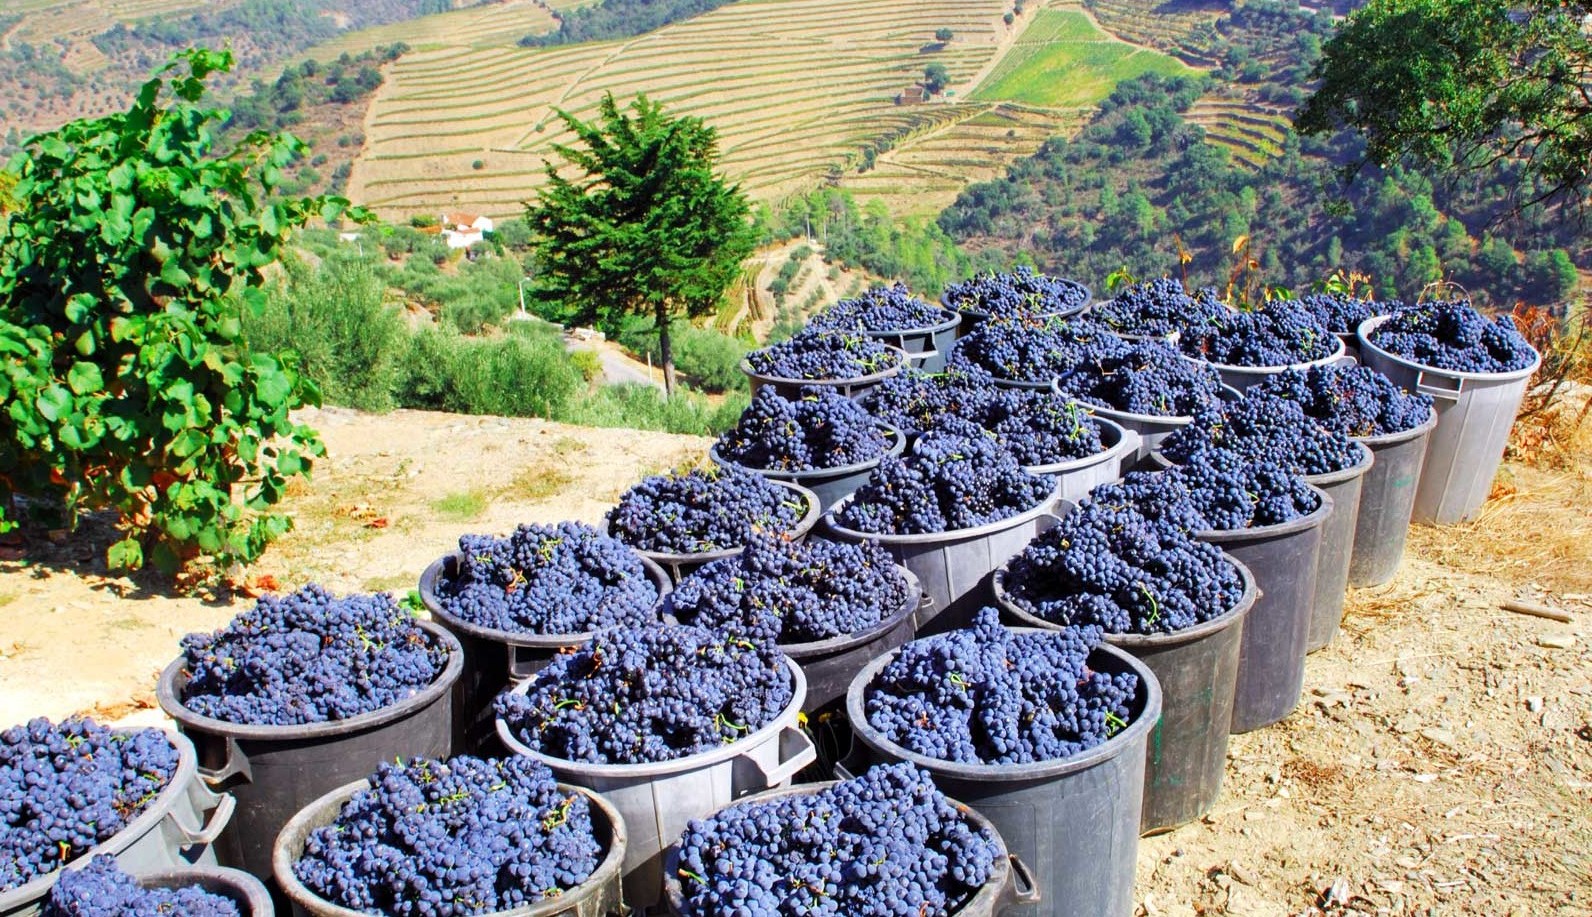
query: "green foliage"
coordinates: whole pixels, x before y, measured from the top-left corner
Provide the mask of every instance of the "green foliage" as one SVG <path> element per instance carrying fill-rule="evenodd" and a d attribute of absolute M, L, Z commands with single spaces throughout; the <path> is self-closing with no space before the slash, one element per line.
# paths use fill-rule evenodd
<path fill-rule="evenodd" d="M 671 115 L 642 95 L 622 112 L 610 93 L 600 101 L 598 121 L 590 124 L 560 110 L 559 115 L 580 140 L 580 147 L 554 145 L 569 169 L 547 162 L 548 182 L 526 212 L 539 264 L 534 286 L 539 301 L 554 304 L 562 321 L 583 324 L 595 321 L 606 331 L 615 332 L 626 315 L 651 315 L 659 332 L 665 385 L 673 391 L 673 361 L 668 331 L 673 317 L 711 315 L 753 248 L 748 205 L 742 190 L 715 173 L 717 133 L 696 117 Z"/>
<path fill-rule="evenodd" d="M 586 381 L 565 352 L 560 337 L 554 333 L 531 331 L 484 337 L 467 337 L 447 328 L 425 328 L 411 336 L 397 399 L 406 407 L 503 416 L 534 416 L 555 419 L 566 415 L 577 396 L 585 391 Z"/>
<path fill-rule="evenodd" d="M 947 27 L 941 27 L 935 31 L 935 40 L 943 44 L 950 42 L 954 36 L 954 31 Z"/>
<path fill-rule="evenodd" d="M 667 397 L 655 387 L 637 384 L 603 385 L 574 407 L 570 414 L 562 418 L 567 422 L 596 427 L 622 427 L 701 436 L 714 435 L 733 426 L 751 401 L 745 393 L 733 393 L 717 404 L 704 396 L 688 392 L 679 392 Z"/>
<path fill-rule="evenodd" d="M 924 69 L 923 83 L 929 93 L 940 93 L 950 81 L 950 75 L 946 66 L 939 62 L 932 62 Z"/>
<path fill-rule="evenodd" d="M 1435 169 L 1484 167 L 1505 159 L 1519 163 L 1534 183 L 1527 188 L 1534 201 L 1561 195 L 1580 205 L 1592 187 L 1592 36 L 1585 24 L 1592 11 L 1592 0 L 1527 0 L 1519 4 L 1475 2 L 1471 0 L 1373 0 L 1349 17 L 1331 40 L 1313 74 L 1321 84 L 1297 114 L 1297 128 L 1305 135 L 1327 134 L 1346 127 L 1363 135 L 1366 146 L 1355 167 L 1371 162 L 1386 166 L 1406 160 Z"/>
<path fill-rule="evenodd" d="M 244 313 L 244 334 L 253 350 L 265 353 L 295 352 L 301 372 L 317 386 L 327 402 L 371 411 L 385 411 L 397 406 L 395 395 L 402 379 L 402 364 L 408 344 L 408 331 L 399 312 L 385 303 L 386 285 L 370 261 L 335 257 L 315 271 L 301 262 L 289 262 L 284 280 L 269 287 L 262 310 Z"/>
<path fill-rule="evenodd" d="M 748 390 L 747 378 L 739 369 L 748 348 L 743 342 L 713 329 L 699 328 L 684 322 L 674 322 L 670 331 L 678 370 L 686 376 L 701 390 L 712 393 Z M 647 321 L 633 320 L 625 323 L 618 337 L 618 342 L 630 351 L 657 360 L 661 358 L 656 329 Z"/>
<path fill-rule="evenodd" d="M 290 361 L 246 347 L 237 301 L 259 308 L 265 269 L 277 260 L 291 230 L 317 215 L 337 219 L 347 203 L 337 199 L 273 199 L 283 166 L 303 151 L 292 136 L 251 136 L 226 158 L 213 156 L 213 137 L 223 113 L 200 106 L 206 76 L 231 68 L 231 53 L 196 50 L 181 54 L 144 85 L 128 112 L 73 123 L 33 139 L 13 164 L 16 205 L 0 241 L 0 345 L 11 356 L 0 391 L 6 409 L 0 433 L 0 496 L 24 495 L 61 506 L 70 525 L 83 510 L 110 509 L 120 513 L 126 537 L 110 549 L 111 566 L 137 568 L 147 561 L 174 572 L 202 553 L 220 564 L 251 560 L 292 525 L 287 517 L 267 512 L 281 498 L 289 478 L 305 474 L 323 448 L 315 432 L 289 419 L 292 408 L 320 402 L 318 392 Z"/>
<path fill-rule="evenodd" d="M 731 0 L 602 0 L 602 2 L 563 8 L 558 13 L 559 27 L 550 33 L 527 35 L 519 41 L 520 46 L 533 47 L 621 39 L 644 34 L 674 22 L 700 15 L 722 6 Z"/>

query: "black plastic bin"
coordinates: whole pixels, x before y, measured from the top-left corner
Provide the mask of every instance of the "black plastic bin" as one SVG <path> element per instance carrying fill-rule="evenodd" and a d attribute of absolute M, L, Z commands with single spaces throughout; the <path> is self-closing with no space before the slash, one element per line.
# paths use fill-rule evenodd
<path fill-rule="evenodd" d="M 162 872 L 138 877 L 138 884 L 145 889 L 178 889 L 196 887 L 206 892 L 229 900 L 236 905 L 242 917 L 274 917 L 276 910 L 264 884 L 254 876 L 240 870 L 221 867 L 194 866 L 187 868 Z"/>
<path fill-rule="evenodd" d="M 439 581 L 456 578 L 460 556 L 455 553 L 438 558 L 423 571 L 419 583 L 420 598 L 436 623 L 454 635 L 464 651 L 465 670 L 455 686 L 453 719 L 455 732 L 454 752 L 490 757 L 507 755 L 497 736 L 492 705 L 497 696 L 516 682 L 528 678 L 547 666 L 557 654 L 588 643 L 593 633 L 542 635 L 511 632 L 478 626 L 447 613 L 436 598 Z M 658 594 L 659 603 L 673 590 L 668 574 L 649 558 L 640 559 Z"/>
<path fill-rule="evenodd" d="M 1431 432 L 1438 422 L 1438 414 L 1434 409 L 1425 423 L 1409 431 L 1358 439 L 1375 454 L 1374 464 L 1363 480 L 1360 507 L 1348 575 L 1348 586 L 1359 587 L 1381 585 L 1391 580 L 1396 574 L 1403 555 Z"/>
<path fill-rule="evenodd" d="M 1140 660 L 1155 674 L 1163 694 L 1162 716 L 1149 738 L 1140 829 L 1143 834 L 1157 833 L 1192 821 L 1209 811 L 1219 796 L 1225 766 L 1245 618 L 1258 596 L 1252 572 L 1228 555 L 1243 580 L 1244 592 L 1234 606 L 1218 617 L 1178 632 L 1157 635 L 1107 634 L 1103 640 Z M 1060 629 L 1020 607 L 1005 589 L 1005 570 L 997 572 L 994 583 L 997 601 L 1016 625 Z"/>
<path fill-rule="evenodd" d="M 1312 613 L 1306 652 L 1314 652 L 1328 646 L 1336 636 L 1343 616 L 1351 560 L 1360 513 L 1364 479 L 1374 468 L 1374 453 L 1363 444 L 1356 444 L 1361 452 L 1360 461 L 1351 468 L 1329 474 L 1305 476 L 1304 480 L 1318 487 L 1330 496 L 1333 504 L 1332 512 L 1323 524 Z"/>
<path fill-rule="evenodd" d="M 1317 567 L 1323 525 L 1333 510 L 1330 496 L 1313 486 L 1321 502 L 1312 514 L 1282 524 L 1231 531 L 1206 531 L 1196 537 L 1221 547 L 1251 571 L 1258 594 L 1243 627 L 1231 729 L 1237 735 L 1278 722 L 1294 710 L 1302 693 L 1308 637 L 1313 613 Z"/>
<path fill-rule="evenodd" d="M 239 868 L 269 883 L 272 876 L 272 844 L 280 828 L 305 805 L 338 786 L 366 777 L 383 761 L 420 756 L 448 758 L 453 743 L 452 692 L 464 669 L 463 649 L 453 635 L 434 623 L 422 621 L 419 625 L 449 649 L 449 661 L 434 683 L 399 704 L 344 720 L 295 726 L 240 725 L 198 715 L 181 704 L 181 691 L 187 680 L 181 657 L 162 671 L 156 691 L 161 706 L 197 748 L 201 776 L 213 790 L 229 792 L 236 798 L 236 812 L 215 846 L 222 865 Z"/>
<path fill-rule="evenodd" d="M 874 763 L 910 761 L 930 772 L 942 793 L 964 802 L 991 821 L 1010 851 L 1033 870 L 1043 898 L 1037 905 L 1015 906 L 1002 912 L 1013 917 L 1127 917 L 1134 912 L 1133 891 L 1148 739 L 1161 714 L 1162 693 L 1151 669 L 1114 646 L 1102 645 L 1090 655 L 1090 668 L 1105 672 L 1133 671 L 1141 679 L 1128 727 L 1101 745 L 1065 759 L 1028 765 L 976 765 L 947 762 L 922 756 L 896 745 L 867 723 L 863 693 L 895 653 L 874 661 L 855 678 L 847 694 L 847 712 L 859 741 L 856 755 L 845 765 L 853 774 Z"/>

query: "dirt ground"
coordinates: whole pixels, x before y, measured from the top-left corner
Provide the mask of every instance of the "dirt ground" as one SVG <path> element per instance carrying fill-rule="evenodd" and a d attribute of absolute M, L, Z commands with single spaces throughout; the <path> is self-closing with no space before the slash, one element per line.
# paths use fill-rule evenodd
<path fill-rule="evenodd" d="M 1141 842 L 1137 889 L 1140 914 L 1592 915 L 1592 547 L 1592 493 L 1584 451 L 1575 465 L 1551 473 L 1507 465 L 1493 501 L 1478 522 L 1441 529 L 1416 527 L 1399 577 L 1385 587 L 1351 592 L 1340 638 L 1310 658 L 1304 702 L 1284 723 L 1233 739 L 1223 797 L 1206 819 Z M 325 437 L 331 454 L 285 504 L 298 526 L 248 574 L 257 586 L 289 588 L 315 580 L 335 590 L 410 590 L 424 566 L 466 532 L 502 532 L 521 521 L 596 520 L 633 480 L 700 455 L 708 441 L 692 437 L 402 411 L 378 418 L 332 408 L 306 414 Z M 23 559 L 0 563 L 0 723 L 89 711 L 109 720 L 152 723 L 154 674 L 175 656 L 182 633 L 222 625 L 249 597 L 172 598 L 141 579 L 107 578 L 96 556 L 103 543 L 31 546 Z M 1547 602 L 1574 615 L 1570 625 L 1507 612 L 1499 604 L 1512 597 Z"/>

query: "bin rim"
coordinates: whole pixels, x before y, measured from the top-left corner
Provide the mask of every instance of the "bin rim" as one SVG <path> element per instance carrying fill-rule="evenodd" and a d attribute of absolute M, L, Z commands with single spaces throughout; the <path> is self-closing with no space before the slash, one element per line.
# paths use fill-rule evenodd
<path fill-rule="evenodd" d="M 1102 641 L 1131 652 L 1135 650 L 1153 650 L 1184 644 L 1223 630 L 1246 615 L 1260 595 L 1254 577 L 1247 566 L 1227 552 L 1222 550 L 1223 558 L 1234 567 L 1240 576 L 1243 588 L 1240 597 L 1220 615 L 1177 631 L 1144 634 L 1127 632 L 1102 634 Z M 1067 626 L 1048 621 L 1023 608 L 1004 586 L 1009 566 L 997 568 L 993 582 L 996 598 L 1001 608 L 1029 627 L 1062 631 Z"/>
<path fill-rule="evenodd" d="M 1317 508 L 1309 514 L 1281 523 L 1264 526 L 1252 526 L 1241 529 L 1227 530 L 1212 529 L 1195 531 L 1196 538 L 1219 546 L 1229 542 L 1264 540 L 1293 534 L 1321 525 L 1335 508 L 1333 498 L 1317 485 L 1306 482 L 1306 486 L 1315 494 L 1320 502 Z"/>
<path fill-rule="evenodd" d="M 357 792 L 370 786 L 366 778 L 348 783 L 329 791 L 301 808 L 280 830 L 272 845 L 272 873 L 282 890 L 293 903 L 301 905 L 312 902 L 318 907 L 333 909 L 340 915 L 363 917 L 364 912 L 342 907 L 322 898 L 299 881 L 293 869 L 298 859 L 289 860 L 286 842 L 290 832 L 298 832 L 313 818 L 335 805 L 332 822 L 345 803 Z M 619 876 L 628 843 L 628 833 L 622 817 L 614 805 L 599 793 L 588 788 L 557 781 L 556 786 L 562 792 L 577 793 L 586 797 L 592 810 L 608 819 L 610 838 L 607 851 L 591 874 L 576 888 L 588 885 L 595 880 L 606 882 Z M 570 904 L 563 896 L 554 896 L 535 903 L 487 913 L 480 917 L 536 917 L 562 913 Z M 306 838 L 314 828 L 302 831 Z"/>
<path fill-rule="evenodd" d="M 715 560 L 735 556 L 745 549 L 745 544 L 706 552 L 680 554 L 648 550 L 631 546 L 637 553 L 659 565 L 704 565 Z M 796 492 L 806 503 L 807 509 L 788 532 L 778 533 L 793 538 L 799 538 L 807 536 L 820 520 L 822 509 L 817 495 L 807 488 L 790 481 L 772 478 L 764 478 L 770 483 Z"/>
<path fill-rule="evenodd" d="M 915 327 L 882 329 L 863 329 L 859 328 L 825 329 L 831 333 L 843 333 L 874 337 L 893 337 L 943 332 L 956 328 L 962 321 L 962 315 L 955 310 L 941 304 L 931 303 L 941 315 L 941 320 L 931 325 Z"/>
<path fill-rule="evenodd" d="M 1099 652 L 1139 677 L 1144 707 L 1128 726 L 1098 745 L 1068 757 L 1025 764 L 972 764 L 932 758 L 906 749 L 878 732 L 867 719 L 863 696 L 879 672 L 900 654 L 900 647 L 872 661 L 853 679 L 846 696 L 847 713 L 857 739 L 898 760 L 909 761 L 929 771 L 935 777 L 1002 783 L 1054 778 L 1084 771 L 1118 756 L 1122 750 L 1148 734 L 1159 722 L 1162 711 L 1162 697 L 1159 683 L 1151 669 L 1144 663 L 1124 650 L 1103 642 L 1091 650 L 1090 658 Z M 1017 627 L 1009 629 L 1015 633 L 1058 633 L 1052 628 Z"/>
<path fill-rule="evenodd" d="M 437 558 L 422 572 L 419 582 L 419 590 L 422 600 L 433 619 L 441 623 L 447 630 L 473 638 L 507 645 L 545 649 L 553 649 L 584 644 L 601 628 L 590 631 L 565 634 L 538 634 L 522 631 L 510 631 L 485 627 L 459 618 L 441 607 L 436 596 L 436 587 L 441 581 L 450 561 L 456 564 L 463 555 L 459 552 L 453 552 Z M 673 587 L 667 573 L 658 564 L 628 545 L 624 545 L 641 559 L 646 574 L 658 591 L 653 610 L 672 592 Z"/>
<path fill-rule="evenodd" d="M 903 348 L 890 344 L 880 344 L 897 357 L 897 362 L 888 368 L 863 375 L 842 378 L 804 379 L 762 374 L 753 369 L 748 356 L 741 359 L 739 369 L 749 378 L 765 384 L 784 387 L 812 386 L 817 387 L 842 387 L 877 382 L 902 372 L 908 366 L 910 355 Z M 825 332 L 818 333 L 861 336 L 860 332 Z"/>
<path fill-rule="evenodd" d="M 1053 512 L 1054 507 L 1062 500 L 1063 483 L 1056 479 L 1050 495 L 1041 499 L 1036 505 L 1020 513 L 972 528 L 958 529 L 935 533 L 913 534 L 879 534 L 862 532 L 845 527 L 838 522 L 838 514 L 854 499 L 855 495 L 845 497 L 833 504 L 823 516 L 823 521 L 829 530 L 847 541 L 877 540 L 884 545 L 907 545 L 930 544 L 966 541 L 1005 531 Z M 1040 476 L 1054 479 L 1055 475 L 1046 474 Z"/>
<path fill-rule="evenodd" d="M 1076 399 L 1069 400 L 1085 409 L 1089 420 L 1096 425 L 1102 435 L 1103 448 L 1099 451 L 1083 457 L 1059 462 L 1022 466 L 1024 470 L 1031 474 L 1058 476 L 1094 466 L 1109 460 L 1114 452 L 1120 454 L 1127 451 L 1128 438 L 1126 429 L 1112 419 L 1087 411 L 1088 405 Z M 1104 445 L 1107 432 L 1116 437 L 1114 442 Z"/>
<path fill-rule="evenodd" d="M 1422 423 L 1409 429 L 1390 433 L 1361 436 L 1351 436 L 1350 438 L 1374 450 L 1380 447 L 1394 445 L 1412 440 L 1427 433 L 1436 426 L 1440 418 L 1435 406 L 1428 406 L 1428 416 Z"/>
<path fill-rule="evenodd" d="M 619 764 L 573 761 L 531 749 L 516 736 L 501 716 L 495 716 L 495 725 L 498 736 L 511 753 L 535 759 L 560 772 L 607 780 L 645 779 L 697 770 L 731 760 L 739 756 L 747 749 L 776 739 L 781 731 L 790 727 L 800 712 L 806 696 L 806 678 L 800 666 L 781 651 L 781 657 L 792 674 L 792 698 L 779 714 L 754 732 L 719 747 L 666 761 Z M 535 675 L 510 689 L 510 693 L 526 695 L 540 678 Z"/>
<path fill-rule="evenodd" d="M 733 466 L 772 480 L 786 480 L 799 484 L 808 479 L 833 478 L 864 471 L 876 466 L 883 457 L 902 454 L 906 447 L 906 437 L 900 429 L 883 421 L 876 421 L 876 425 L 891 444 L 884 453 L 866 461 L 844 465 L 802 470 L 790 470 L 763 468 L 745 464 L 723 456 L 716 442 L 709 447 L 709 457 L 719 465 Z"/>
<path fill-rule="evenodd" d="M 25 906 L 30 902 L 42 902 L 64 871 L 82 869 L 97 855 L 120 855 L 139 840 L 156 830 L 160 822 L 168 817 L 176 800 L 198 782 L 198 768 L 197 753 L 191 740 L 174 729 L 163 727 L 109 727 L 112 734 L 131 735 L 151 729 L 161 732 L 177 751 L 178 760 L 170 778 L 155 797 L 117 832 L 55 869 L 8 889 L 0 890 L 0 909 Z"/>
<path fill-rule="evenodd" d="M 1281 364 L 1254 366 L 1221 363 L 1216 361 L 1190 355 L 1179 350 L 1179 355 L 1184 359 L 1200 364 L 1212 366 L 1220 372 L 1231 372 L 1237 375 L 1252 375 L 1259 376 L 1276 374 L 1289 370 L 1305 370 L 1314 366 L 1331 364 L 1341 359 L 1346 352 L 1347 347 L 1343 339 L 1333 334 L 1334 347 L 1332 353 L 1327 356 L 1312 360 Z"/>
<path fill-rule="evenodd" d="M 1366 319 L 1357 326 L 1355 333 L 1363 350 L 1369 350 L 1379 357 L 1411 370 L 1438 375 L 1464 381 L 1503 383 L 1512 382 L 1527 378 L 1540 368 L 1542 357 L 1535 347 L 1528 346 L 1534 357 L 1530 365 L 1522 369 L 1496 373 L 1472 372 L 1444 369 L 1432 366 L 1392 353 L 1374 343 L 1371 337 L 1382 324 L 1394 317 L 1393 315 L 1378 315 Z"/>
<path fill-rule="evenodd" d="M 396 703 L 349 718 L 311 723 L 282 725 L 239 724 L 202 715 L 186 707 L 181 700 L 181 692 L 189 677 L 184 672 L 185 659 L 181 655 L 166 666 L 157 682 L 157 698 L 161 708 L 183 728 L 233 739 L 268 741 L 300 741 L 334 737 L 359 732 L 400 720 L 446 697 L 463 672 L 464 663 L 462 646 L 456 636 L 436 622 L 420 619 L 416 623 L 448 650 L 448 661 L 430 684 Z"/>

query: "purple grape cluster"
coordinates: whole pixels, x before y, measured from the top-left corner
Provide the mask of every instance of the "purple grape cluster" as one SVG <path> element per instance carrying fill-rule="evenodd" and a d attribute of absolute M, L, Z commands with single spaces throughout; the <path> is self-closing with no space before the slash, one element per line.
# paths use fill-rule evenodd
<path fill-rule="evenodd" d="M 1490 321 L 1475 310 L 1469 300 L 1459 299 L 1405 307 L 1375 329 L 1369 338 L 1377 347 L 1421 365 L 1444 370 L 1474 373 L 1505 373 L 1525 369 L 1536 359 L 1536 353 L 1516 327 L 1510 315 L 1500 315 Z"/>
<path fill-rule="evenodd" d="M 842 526 L 869 534 L 924 534 L 970 529 L 1014 516 L 1040 505 L 1053 491 L 1056 483 L 1049 477 L 1025 472 L 1016 456 L 1000 445 L 993 436 L 969 420 L 949 417 L 921 437 L 913 449 L 902 456 L 886 456 L 837 517 Z"/>
<path fill-rule="evenodd" d="M 1113 498 L 1131 501 L 1140 512 L 1152 520 L 1166 520 L 1196 531 L 1231 531 L 1282 524 L 1310 514 L 1320 508 L 1320 498 L 1299 476 L 1275 464 L 1255 461 L 1232 450 L 1208 448 L 1193 455 L 1186 464 L 1162 472 L 1129 474 Z M 1091 495 L 1104 500 L 1098 487 Z"/>
<path fill-rule="evenodd" d="M 715 465 L 679 473 L 648 477 L 628 490 L 607 516 L 608 533 L 638 550 L 665 553 L 689 554 L 731 549 L 744 545 L 753 532 L 788 533 L 794 530 L 809 509 L 793 491 L 734 465 Z"/>
<path fill-rule="evenodd" d="M 112 856 L 101 855 L 93 858 L 82 868 L 63 872 L 52 888 L 41 910 L 41 917 L 133 917 L 167 915 L 186 917 L 241 917 L 239 908 L 232 899 L 208 892 L 198 886 L 143 889 L 136 878 L 122 871 Z"/>
<path fill-rule="evenodd" d="M 934 784 L 929 774 L 909 762 L 876 766 L 858 778 L 809 792 L 732 805 L 705 819 L 692 820 L 680 840 L 678 873 L 686 917 L 806 917 L 820 914 L 853 917 L 947 917 L 989 881 L 1000 848 L 988 829 L 974 827 Z"/>
<path fill-rule="evenodd" d="M 928 758 L 967 764 L 1024 764 L 1066 758 L 1103 743 L 1129 724 L 1140 679 L 1131 672 L 1111 674 L 1091 670 L 1086 662 L 1099 636 L 1099 628 L 1015 632 L 1001 625 L 995 608 L 979 610 L 971 627 L 907 643 L 865 690 L 865 713 L 871 726 L 897 745 Z"/>
<path fill-rule="evenodd" d="M 556 525 L 522 524 L 506 539 L 484 534 L 460 536 L 457 576 L 439 579 L 435 598 L 443 610 L 454 617 L 477 626 L 507 632 L 541 635 L 578 634 L 618 624 L 641 624 L 654 619 L 660 591 L 648 576 L 640 556 L 630 547 L 584 523 L 563 522 Z"/>
<path fill-rule="evenodd" d="M 988 400 L 996 395 L 993 376 L 977 366 L 963 366 L 932 374 L 915 369 L 909 369 L 885 380 L 868 392 L 865 404 L 874 416 L 911 436 L 916 436 L 933 426 L 939 418 L 950 415 L 966 417 L 979 416 Z"/>
<path fill-rule="evenodd" d="M 1097 323 L 1081 318 L 1066 319 L 1050 316 L 1043 317 L 993 318 L 980 324 L 974 331 L 959 339 L 952 348 L 948 366 L 966 372 L 980 368 L 999 380 L 1049 384 L 1057 376 L 1068 372 L 1084 362 L 1123 347 L 1123 342 Z"/>
<path fill-rule="evenodd" d="M 213 633 L 188 634 L 181 642 L 188 679 L 181 692 L 181 704 L 195 714 L 227 722 L 252 725 L 298 725 L 346 719 L 392 706 L 422 691 L 436 680 L 448 662 L 448 650 L 419 625 L 413 613 L 397 604 L 390 594 L 333 596 L 321 586 L 311 584 L 291 594 L 262 597 L 252 609 L 239 614 L 224 628 Z"/>
<path fill-rule="evenodd" d="M 1013 453 L 1023 466 L 1033 466 L 1060 463 L 1096 455 L 1104 450 L 1099 429 L 1085 409 L 1071 399 L 1046 390 L 996 390 L 979 412 L 968 417 L 994 434 L 999 444 Z"/>
<path fill-rule="evenodd" d="M 1160 278 L 1133 285 L 1119 291 L 1112 300 L 1098 305 L 1091 310 L 1090 317 L 1116 333 L 1133 336 L 1158 337 L 1200 329 L 1229 313 L 1214 289 L 1206 288 L 1191 296 L 1178 279 Z"/>
<path fill-rule="evenodd" d="M 834 332 L 892 332 L 925 329 L 943 324 L 953 317 L 940 308 L 912 295 L 902 283 L 891 286 L 876 286 L 854 298 L 841 300 L 811 318 L 806 325 L 808 330 Z"/>
<path fill-rule="evenodd" d="M 1176 632 L 1218 617 L 1233 608 L 1243 593 L 1242 577 L 1218 547 L 1195 540 L 1191 530 L 1172 519 L 1147 516 L 1107 486 L 1096 491 L 1055 527 L 1037 537 L 1010 564 L 1005 584 L 1012 601 L 1029 613 L 1061 626 L 1094 625 L 1108 633 L 1162 634 Z"/>
<path fill-rule="evenodd" d="M 888 554 L 875 541 L 856 544 L 814 540 L 799 544 L 765 536 L 755 536 L 740 555 L 712 562 L 681 580 L 666 606 L 681 622 L 723 634 L 788 645 L 819 641 L 866 631 L 898 612 L 908 601 L 908 582 Z"/>
<path fill-rule="evenodd" d="M 830 389 L 819 387 L 802 388 L 796 399 L 787 399 L 772 386 L 761 388 L 734 427 L 722 433 L 715 448 L 722 459 L 748 468 L 792 472 L 836 468 L 870 461 L 888 452 L 891 445 L 877 419 L 857 402 Z"/>
<path fill-rule="evenodd" d="M 1020 266 L 1011 272 L 988 272 L 977 274 L 967 280 L 946 285 L 941 299 L 946 305 L 961 312 L 988 317 L 1024 317 L 1073 314 L 1088 305 L 1090 294 L 1088 288 L 1075 281 L 1039 273 L 1026 266 Z"/>
<path fill-rule="evenodd" d="M 1330 357 L 1338 349 L 1338 339 L 1307 310 L 1289 300 L 1270 302 L 1260 309 L 1247 312 L 1228 312 L 1200 329 L 1187 331 L 1180 337 L 1179 346 L 1185 355 L 1223 365 L 1247 367 L 1274 367 L 1305 363 Z"/>
<path fill-rule="evenodd" d="M 1058 377 L 1058 388 L 1062 394 L 1105 408 L 1137 414 L 1161 417 L 1190 416 L 1200 411 L 1216 408 L 1221 404 L 1221 380 L 1214 367 L 1181 358 L 1172 348 L 1159 341 L 1141 341 L 1129 347 L 1100 354 Z"/>
<path fill-rule="evenodd" d="M 1327 429 L 1308 416 L 1299 402 L 1275 398 L 1248 397 L 1199 413 L 1190 424 L 1172 433 L 1161 442 L 1160 451 L 1166 458 L 1181 464 L 1198 452 L 1211 448 L 1232 450 L 1258 462 L 1274 464 L 1296 474 L 1308 476 L 1334 473 L 1356 466 L 1363 458 L 1363 449 L 1345 434 Z"/>
<path fill-rule="evenodd" d="M 1403 303 L 1396 301 L 1378 302 L 1335 293 L 1311 293 L 1297 299 L 1298 305 L 1310 312 L 1320 324 L 1335 334 L 1353 334 L 1360 323 L 1373 316 L 1390 314 L 1405 307 Z"/>
<path fill-rule="evenodd" d="M 305 887 L 330 903 L 350 910 L 401 917 L 462 917 L 516 909 L 552 898 L 584 882 L 597 869 L 602 849 L 595 837 L 588 798 L 560 788 L 545 763 L 519 756 L 486 760 L 462 755 L 443 761 L 425 758 L 382 764 L 362 788 L 344 803 L 334 821 L 309 833 L 293 873 Z"/>
<path fill-rule="evenodd" d="M 38 718 L 0 733 L 0 892 L 8 891 L 55 870 L 115 835 L 146 809 L 175 777 L 180 753 L 164 733 L 155 729 L 115 732 L 87 718 L 71 718 L 57 724 Z"/>
<path fill-rule="evenodd" d="M 855 379 L 883 372 L 901 365 L 904 358 L 901 352 L 875 339 L 851 333 L 832 333 L 813 330 L 805 330 L 788 340 L 750 353 L 745 357 L 754 373 L 767 377 L 813 381 Z"/>
<path fill-rule="evenodd" d="M 517 739 L 533 750 L 558 759 L 601 764 L 630 764 L 669 761 L 703 752 L 752 734 L 775 720 L 793 700 L 793 682 L 785 657 L 773 643 L 716 634 L 701 628 L 682 625 L 660 625 L 643 628 L 616 628 L 602 631 L 577 652 L 561 656 L 534 677 L 526 693 L 505 693 L 496 700 L 495 711 Z"/>
<path fill-rule="evenodd" d="M 1295 402 L 1308 417 L 1325 429 L 1351 437 L 1381 436 L 1415 429 L 1430 418 L 1433 407 L 1431 396 L 1406 393 L 1379 371 L 1358 365 L 1316 365 L 1304 370 L 1289 370 L 1272 376 L 1246 393 L 1247 398 L 1257 400 L 1272 398 Z"/>

